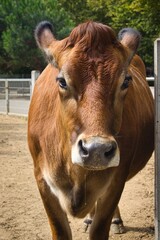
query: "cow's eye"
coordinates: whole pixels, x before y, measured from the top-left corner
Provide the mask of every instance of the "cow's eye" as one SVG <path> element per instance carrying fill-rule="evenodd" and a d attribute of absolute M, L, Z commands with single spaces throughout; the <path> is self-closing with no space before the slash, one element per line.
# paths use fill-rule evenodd
<path fill-rule="evenodd" d="M 64 78 L 62 77 L 57 77 L 56 80 L 59 84 L 60 87 L 64 89 L 67 89 L 67 84 Z"/>
<path fill-rule="evenodd" d="M 121 90 L 123 90 L 129 87 L 129 84 L 132 79 L 132 76 L 128 75 L 127 74 L 122 85 L 121 86 Z"/>

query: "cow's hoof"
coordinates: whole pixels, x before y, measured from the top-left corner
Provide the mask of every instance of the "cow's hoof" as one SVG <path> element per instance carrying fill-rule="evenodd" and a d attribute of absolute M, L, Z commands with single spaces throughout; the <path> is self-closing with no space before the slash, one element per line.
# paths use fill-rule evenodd
<path fill-rule="evenodd" d="M 91 219 L 85 219 L 84 222 L 84 232 L 87 232 L 89 226 L 91 225 L 92 221 Z"/>
<path fill-rule="evenodd" d="M 122 234 L 126 232 L 125 228 L 123 224 L 122 220 L 118 219 L 116 219 L 112 221 L 111 226 L 111 232 L 114 234 Z"/>

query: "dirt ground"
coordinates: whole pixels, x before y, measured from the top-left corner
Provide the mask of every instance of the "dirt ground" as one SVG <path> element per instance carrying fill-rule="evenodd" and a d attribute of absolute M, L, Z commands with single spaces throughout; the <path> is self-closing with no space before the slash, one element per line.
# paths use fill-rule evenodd
<path fill-rule="evenodd" d="M 0 240 L 51 240 L 51 236 L 47 218 L 39 195 L 34 177 L 32 160 L 28 150 L 26 138 L 27 133 L 27 120 L 23 118 L 19 118 L 11 116 L 0 115 Z M 154 240 L 154 196 L 153 192 L 154 182 L 154 158 L 152 157 L 145 168 L 133 179 L 127 183 L 120 203 L 123 220 L 127 230 L 126 234 L 118 235 L 114 235 L 110 234 L 110 239 L 115 240 L 136 240 L 140 239 L 147 240 Z M 70 218 L 73 240 L 88 240 L 88 233 L 84 233 L 83 226 L 83 220 L 79 220 Z"/>

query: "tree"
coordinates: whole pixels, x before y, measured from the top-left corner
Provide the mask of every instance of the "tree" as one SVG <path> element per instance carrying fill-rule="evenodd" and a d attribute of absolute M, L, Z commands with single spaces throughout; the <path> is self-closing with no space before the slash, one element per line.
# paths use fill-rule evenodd
<path fill-rule="evenodd" d="M 109 13 L 111 17 L 113 22 L 113 26 L 117 32 L 122 28 L 125 27 L 131 27 L 135 28 L 140 31 L 140 32 L 142 36 L 141 44 L 139 49 L 139 53 L 142 57 L 145 62 L 146 66 L 153 66 L 153 43 L 160 33 L 160 23 L 158 18 L 160 10 L 160 4 L 159 0 L 152 1 L 150 0 L 120 0 L 122 1 L 115 0 L 111 0 L 111 5 L 109 5 Z"/>
<path fill-rule="evenodd" d="M 131 27 L 135 28 L 141 32 L 142 38 L 141 44 L 139 50 L 139 54 L 141 55 L 147 66 L 153 66 L 153 43 L 155 39 L 159 36 L 160 32 L 160 23 L 159 19 L 160 5 L 160 1 L 158 0 L 97 0 L 85 0 L 81 1 L 79 0 L 75 1 L 69 0 L 59 0 L 60 4 L 65 10 L 69 12 L 70 16 L 71 16 L 77 24 L 87 19 L 92 19 L 110 25 L 118 34 L 118 31 L 125 27 Z"/>
<path fill-rule="evenodd" d="M 131 27 L 135 28 L 141 32 L 142 36 L 141 46 L 140 47 L 139 52 L 147 66 L 153 66 L 153 42 L 160 34 L 160 23 L 159 19 L 160 5 L 160 0 L 81 0 L 20 0 L 1 0 L 0 7 L 1 16 L 0 17 L 0 49 L 1 53 L 0 58 L 0 72 L 30 72 L 33 68 L 42 70 L 45 65 L 41 54 L 36 45 L 34 38 L 34 30 L 37 23 L 43 20 L 48 20 L 54 23 L 55 33 L 56 37 L 59 39 L 63 38 L 68 35 L 73 27 L 81 22 L 91 19 L 97 21 L 110 25 L 118 33 L 119 30 L 125 27 Z"/>
<path fill-rule="evenodd" d="M 9 0 L 5 1 L 2 1 L 1 6 L 3 10 L 3 15 L 2 19 L 4 23 L 4 28 L 1 32 L 1 47 L 3 43 L 3 48 L 6 54 L 9 58 L 9 66 L 7 70 L 14 72 L 29 72 L 33 69 L 41 70 L 44 68 L 45 64 L 41 55 L 41 54 L 36 45 L 34 37 L 34 30 L 36 26 L 40 21 L 45 20 L 49 21 L 54 22 L 54 28 L 56 37 L 61 38 L 65 37 L 71 30 L 73 25 L 73 21 L 68 17 L 63 8 L 58 8 L 57 0 L 20 0 L 22 1 L 14 0 Z M 0 65 L 2 66 L 4 62 L 0 61 Z M 3 69 L 4 72 L 7 69 Z"/>
<path fill-rule="evenodd" d="M 77 1 L 69 0 L 59 0 L 58 2 L 60 7 L 65 9 L 68 14 L 74 22 L 75 24 L 79 24 L 79 23 L 84 21 L 89 18 L 90 18 L 90 14 L 91 14 L 90 10 L 87 4 L 87 0 L 75 0 Z"/>

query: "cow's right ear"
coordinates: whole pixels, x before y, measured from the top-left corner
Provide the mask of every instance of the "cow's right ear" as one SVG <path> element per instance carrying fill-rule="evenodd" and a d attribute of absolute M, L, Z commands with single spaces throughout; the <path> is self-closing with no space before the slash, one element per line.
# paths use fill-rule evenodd
<path fill-rule="evenodd" d="M 50 46 L 54 43 L 60 42 L 55 39 L 53 31 L 53 27 L 51 23 L 47 21 L 41 21 L 37 26 L 35 30 L 35 38 L 38 45 L 41 50 L 44 51 L 47 57 L 48 61 L 52 63 L 57 67 L 56 57 L 54 53 L 53 48 Z"/>

